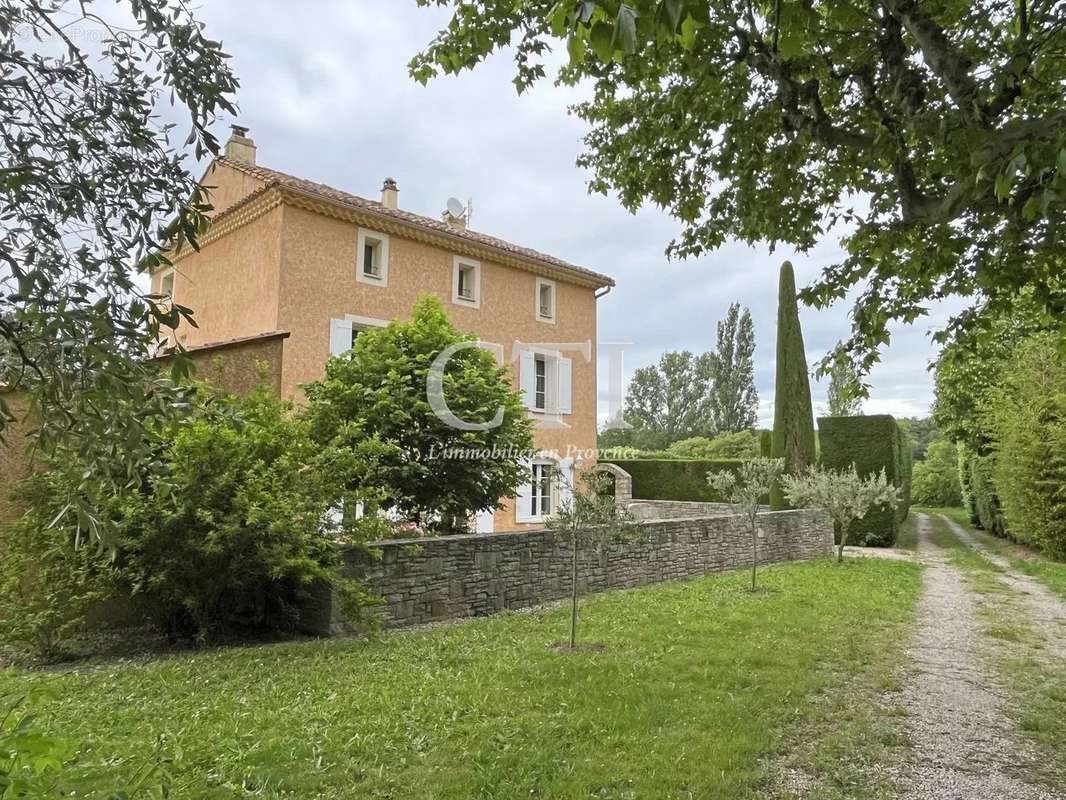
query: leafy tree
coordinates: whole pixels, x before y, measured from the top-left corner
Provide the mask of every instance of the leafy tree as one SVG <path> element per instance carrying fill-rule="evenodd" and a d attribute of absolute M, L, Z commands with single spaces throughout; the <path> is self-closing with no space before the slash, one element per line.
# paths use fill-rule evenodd
<path fill-rule="evenodd" d="M 725 319 L 717 323 L 717 349 L 709 355 L 711 378 L 710 402 L 714 428 L 718 432 L 736 432 L 753 429 L 757 421 L 758 397 L 754 382 L 754 363 L 753 358 L 755 347 L 754 328 L 749 308 L 741 308 L 740 303 L 732 303 Z"/>
<path fill-rule="evenodd" d="M 913 447 L 913 458 L 915 462 L 923 460 L 930 446 L 935 442 L 941 441 L 943 437 L 932 416 L 922 418 L 916 417 L 898 419 L 898 423 L 907 435 Z"/>
<path fill-rule="evenodd" d="M 889 320 L 914 321 L 929 296 L 973 296 L 975 305 L 1002 306 L 1026 286 L 1042 309 L 1066 320 L 1058 230 L 1063 226 L 1066 185 L 1066 113 L 1063 101 L 1065 9 L 1053 0 L 888 0 L 867 6 L 841 0 L 752 4 L 738 0 L 565 0 L 561 2 L 503 3 L 490 0 L 417 0 L 419 5 L 453 6 L 454 17 L 409 67 L 417 80 L 473 68 L 495 50 L 514 44 L 519 92 L 545 76 L 545 55 L 556 41 L 564 44 L 570 59 L 557 76 L 564 85 L 590 85 L 594 96 L 575 110 L 591 127 L 580 164 L 593 170 L 592 190 L 615 191 L 629 210 L 651 201 L 669 210 L 685 226 L 671 253 L 695 256 L 728 240 L 786 242 L 805 251 L 836 227 L 845 256 L 804 293 L 805 301 L 823 306 L 863 283 L 853 314 L 856 331 L 849 343 L 864 373 L 875 362 L 877 349 L 887 341 Z M 964 312 L 948 328 L 964 329 L 972 319 Z"/>
<path fill-rule="evenodd" d="M 752 591 L 756 590 L 756 583 L 758 559 L 758 515 L 766 509 L 761 500 L 779 483 L 784 466 L 781 460 L 759 457 L 743 463 L 736 472 L 725 470 L 707 474 L 708 482 L 714 489 L 745 516 L 750 526 L 752 549 Z"/>
<path fill-rule="evenodd" d="M 36 445 L 63 460 L 74 456 L 87 467 L 69 499 L 69 514 L 94 539 L 106 531 L 94 509 L 106 502 L 106 494 L 139 474 L 148 450 L 148 426 L 179 399 L 142 359 L 163 328 L 175 326 L 192 312 L 146 294 L 139 282 L 140 273 L 164 262 L 168 243 L 182 238 L 195 246 L 210 207 L 185 154 L 173 146 L 175 134 L 198 159 L 219 149 L 210 127 L 219 112 L 235 112 L 231 100 L 238 86 L 219 43 L 209 39 L 182 0 L 142 0 L 121 3 L 122 27 L 109 26 L 94 3 L 0 1 L 0 30 L 4 31 L 0 86 L 0 204 L 4 218 L 0 247 L 0 382 L 30 391 L 39 425 Z M 189 131 L 177 131 L 165 103 L 177 107 Z M 0 432 L 11 415 L 0 397 Z M 182 377 L 189 365 L 181 358 L 174 363 L 175 377 Z"/>
<path fill-rule="evenodd" d="M 800 475 L 786 475 L 783 480 L 786 494 L 790 503 L 797 507 L 812 507 L 824 510 L 830 515 L 839 534 L 838 561 L 842 562 L 844 551 L 853 523 L 866 515 L 872 507 L 886 505 L 895 508 L 901 500 L 898 489 L 889 482 L 883 468 L 880 473 L 860 479 L 854 464 L 849 470 L 834 471 L 813 466 Z"/>
<path fill-rule="evenodd" d="M 808 370 L 800 324 L 793 268 L 787 260 L 781 267 L 779 287 L 775 395 L 775 413 L 771 456 L 783 460 L 785 473 L 795 475 L 801 473 L 816 460 L 816 445 Z M 786 507 L 780 488 L 774 488 L 770 496 L 771 506 L 777 509 Z"/>
<path fill-rule="evenodd" d="M 439 300 L 427 294 L 417 301 L 411 320 L 360 334 L 352 351 L 329 360 L 324 378 L 305 386 L 316 441 L 350 448 L 369 435 L 393 445 L 376 466 L 372 483 L 384 492 L 383 505 L 412 522 L 439 531 L 465 531 L 473 513 L 495 508 L 501 497 L 514 497 L 517 488 L 527 477 L 518 461 L 532 450 L 532 424 L 505 368 L 498 365 L 490 352 L 476 345 L 476 337 L 459 332 L 449 321 Z M 454 351 L 443 366 L 440 398 L 457 420 L 450 422 L 435 411 L 431 382 L 434 362 L 451 347 Z M 485 427 L 479 430 L 464 429 L 454 423 Z"/>
<path fill-rule="evenodd" d="M 829 372 L 830 379 L 827 396 L 827 416 L 857 416 L 862 414 L 862 400 L 863 386 L 860 378 L 853 364 L 844 352 L 838 349 Z"/>
<path fill-rule="evenodd" d="M 962 489 L 960 481 L 959 460 L 956 446 L 951 442 L 941 440 L 933 443 L 929 446 L 924 459 L 915 464 L 912 478 L 911 493 L 912 502 L 920 505 L 938 507 L 957 507 L 962 505 Z"/>
<path fill-rule="evenodd" d="M 579 593 L 579 556 L 582 548 L 593 546 L 600 552 L 612 541 L 631 540 L 640 534 L 641 523 L 631 516 L 626 508 L 615 501 L 612 476 L 603 473 L 592 472 L 581 475 L 582 486 L 571 485 L 556 514 L 551 517 L 546 524 L 548 528 L 571 542 L 571 619 L 569 643 L 570 650 L 576 648 Z M 570 480 L 564 476 L 560 476 L 562 480 Z"/>
<path fill-rule="evenodd" d="M 711 381 L 711 374 L 707 358 L 687 351 L 664 353 L 658 364 L 640 368 L 635 371 L 628 388 L 625 405 L 625 420 L 633 427 L 632 444 L 643 449 L 661 449 L 678 440 L 695 436 L 706 435 L 713 432 L 713 419 L 709 400 Z"/>

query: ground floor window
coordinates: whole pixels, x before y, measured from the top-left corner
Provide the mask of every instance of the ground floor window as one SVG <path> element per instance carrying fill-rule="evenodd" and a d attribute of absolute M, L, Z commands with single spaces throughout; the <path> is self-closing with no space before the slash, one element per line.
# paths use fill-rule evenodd
<path fill-rule="evenodd" d="M 532 463 L 532 485 L 530 513 L 532 517 L 546 517 L 554 513 L 553 492 L 554 475 L 553 470 L 553 465 L 547 462 Z"/>

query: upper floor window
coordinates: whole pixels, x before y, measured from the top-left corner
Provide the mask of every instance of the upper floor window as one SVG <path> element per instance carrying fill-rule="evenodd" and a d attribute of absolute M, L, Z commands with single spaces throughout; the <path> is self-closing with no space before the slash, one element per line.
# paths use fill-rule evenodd
<path fill-rule="evenodd" d="M 522 392 L 525 406 L 533 412 L 548 414 L 564 414 L 568 415 L 572 413 L 572 361 L 557 352 L 536 351 L 531 349 L 521 351 L 519 362 L 519 385 Z"/>
<path fill-rule="evenodd" d="M 175 271 L 171 269 L 161 275 L 159 294 L 168 300 L 173 300 L 175 280 Z"/>
<path fill-rule="evenodd" d="M 536 312 L 537 319 L 541 321 L 554 323 L 556 316 L 556 286 L 555 282 L 547 279 L 538 278 L 536 281 Z"/>
<path fill-rule="evenodd" d="M 534 358 L 534 396 L 533 409 L 543 411 L 547 409 L 547 358 L 543 355 L 536 355 Z"/>
<path fill-rule="evenodd" d="M 389 251 L 389 235 L 370 230 L 359 228 L 357 251 L 357 279 L 362 282 L 384 286 L 388 285 Z"/>
<path fill-rule="evenodd" d="M 481 269 L 480 262 L 456 256 L 453 263 L 453 302 L 457 304 L 476 308 L 480 308 L 480 273 Z"/>

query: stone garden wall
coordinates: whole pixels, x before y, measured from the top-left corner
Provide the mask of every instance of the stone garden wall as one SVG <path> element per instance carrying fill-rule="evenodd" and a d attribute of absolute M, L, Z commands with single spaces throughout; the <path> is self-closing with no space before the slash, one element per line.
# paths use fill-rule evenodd
<path fill-rule="evenodd" d="M 380 558 L 373 558 L 357 548 L 346 551 L 347 573 L 365 580 L 370 589 L 384 598 L 384 619 L 386 627 L 400 627 L 453 618 L 485 615 L 567 597 L 570 591 L 571 544 L 547 530 L 395 541 L 378 544 Z M 593 546 L 580 552 L 579 582 L 581 591 L 598 591 L 693 577 L 751 565 L 750 531 L 742 517 L 717 515 L 652 521 L 643 524 L 640 540 L 609 545 L 601 555 Z M 759 563 L 811 559 L 832 554 L 833 528 L 827 517 L 813 510 L 767 512 L 760 517 Z M 320 634 L 339 632 L 346 627 L 339 611 L 327 597 L 304 617 L 304 628 Z M 663 508 L 664 513 L 681 513 L 675 508 Z"/>

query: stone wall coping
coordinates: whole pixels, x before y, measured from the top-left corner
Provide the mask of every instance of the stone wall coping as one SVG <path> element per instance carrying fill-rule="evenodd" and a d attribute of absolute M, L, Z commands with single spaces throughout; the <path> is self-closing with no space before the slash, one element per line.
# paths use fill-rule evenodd
<path fill-rule="evenodd" d="M 342 552 L 371 548 L 425 546 L 440 543 L 471 541 L 494 541 L 517 540 L 526 537 L 555 533 L 547 528 L 490 533 L 459 534 L 446 536 L 375 540 L 364 545 L 346 544 L 339 546 Z M 666 526 L 684 526 L 695 523 L 732 517 L 742 517 L 738 512 L 733 514 L 720 514 L 640 520 L 640 526 L 655 525 L 659 527 Z M 805 508 L 760 512 L 759 518 L 778 518 L 790 515 L 821 513 L 818 509 L 809 509 Z"/>

